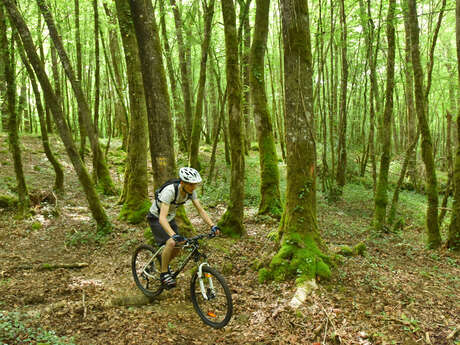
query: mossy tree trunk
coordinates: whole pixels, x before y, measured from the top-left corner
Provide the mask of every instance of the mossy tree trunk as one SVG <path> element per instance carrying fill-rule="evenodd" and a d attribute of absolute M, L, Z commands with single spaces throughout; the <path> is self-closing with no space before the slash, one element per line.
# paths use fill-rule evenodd
<path fill-rule="evenodd" d="M 93 155 L 98 157 L 97 159 L 92 161 L 97 164 L 92 168 L 96 170 L 96 174 L 92 174 L 98 177 L 97 183 L 105 194 L 110 195 L 116 194 L 116 190 L 111 178 L 109 170 L 106 163 L 105 158 L 100 146 L 96 129 L 91 120 L 91 115 L 88 103 L 81 86 L 81 81 L 76 78 L 72 65 L 65 49 L 61 38 L 58 33 L 51 13 L 43 0 L 37 0 L 37 3 L 44 18 L 47 24 L 48 29 L 54 45 L 55 46 L 67 76 L 71 84 L 76 97 L 79 109 L 80 109 L 84 125 L 91 144 Z"/>
<path fill-rule="evenodd" d="M 316 209 L 316 154 L 315 131 L 315 118 L 313 110 L 313 72 L 310 36 L 309 17 L 307 2 L 302 0 L 281 0 L 281 12 L 283 28 L 284 50 L 284 79 L 286 103 L 285 119 L 287 160 L 287 180 L 286 203 L 279 231 L 280 239 L 280 248 L 277 254 L 273 257 L 268 270 L 262 269 L 259 274 L 260 279 L 271 278 L 280 280 L 297 277 L 297 284 L 314 279 L 317 275 L 326 278 L 330 276 L 329 259 L 326 253 L 327 249 L 321 238 L 318 227 Z"/>
<path fill-rule="evenodd" d="M 178 90 L 176 78 L 172 58 L 172 54 L 170 45 L 168 40 L 168 36 L 166 23 L 165 16 L 166 14 L 164 6 L 164 0 L 159 0 L 160 20 L 161 33 L 163 41 L 166 64 L 170 86 L 173 102 L 173 107 L 172 112 L 174 116 L 175 120 L 175 129 L 176 131 L 175 135 L 179 142 L 179 146 L 182 151 L 187 151 L 187 143 L 186 138 L 181 125 L 181 122 L 184 117 L 184 113 L 183 108 L 180 103 L 180 99 L 178 94 Z"/>
<path fill-rule="evenodd" d="M 242 95 L 242 112 L 244 120 L 244 143 L 245 153 L 248 154 L 250 149 L 252 135 L 251 116 L 250 118 L 251 108 L 250 106 L 252 101 L 250 91 L 250 64 L 251 34 L 250 18 L 249 11 L 252 0 L 239 0 L 240 10 L 240 19 L 239 17 L 240 26 L 239 30 L 241 33 L 240 37 L 241 55 Z"/>
<path fill-rule="evenodd" d="M 278 161 L 273 133 L 273 128 L 267 104 L 267 98 L 265 89 L 264 60 L 267 40 L 270 0 L 256 0 L 257 8 L 255 22 L 254 36 L 250 56 L 250 85 L 252 102 L 254 106 L 254 116 L 257 132 L 259 151 L 261 182 L 261 201 L 259 207 L 259 214 L 269 214 L 277 217 L 281 217 L 282 209 L 280 198 Z"/>
<path fill-rule="evenodd" d="M 94 62 L 95 67 L 94 76 L 94 90 L 93 119 L 94 129 L 96 138 L 99 138 L 99 119 L 100 97 L 100 56 L 99 33 L 99 21 L 98 0 L 93 0 L 92 3 L 93 7 L 94 19 L 94 38 Z M 93 151 L 93 167 L 97 167 L 99 159 L 100 152 L 94 153 Z M 98 169 L 93 169 L 93 180 L 97 183 L 99 179 Z"/>
<path fill-rule="evenodd" d="M 441 240 L 438 223 L 438 192 L 432 140 L 431 133 L 429 127 L 427 116 L 426 97 L 425 99 L 423 80 L 424 77 L 421 62 L 419 47 L 419 30 L 416 6 L 416 0 L 408 0 L 409 16 L 409 23 L 411 39 L 411 49 L 412 63 L 414 74 L 415 98 L 416 111 L 422 140 L 421 146 L 422 150 L 422 157 L 425 165 L 426 175 L 426 192 L 428 201 L 426 217 L 427 242 L 428 248 L 436 248 L 440 246 Z"/>
<path fill-rule="evenodd" d="M 74 0 L 75 16 L 75 42 L 77 65 L 76 67 L 77 71 L 77 78 L 80 83 L 82 82 L 82 51 L 80 33 L 80 7 L 79 0 Z M 80 109 L 78 109 L 78 119 L 79 129 L 80 145 L 79 152 L 82 160 L 84 160 L 85 154 L 86 138 L 87 136 L 83 120 L 83 116 Z"/>
<path fill-rule="evenodd" d="M 410 32 L 409 30 L 408 11 L 407 6 L 403 6 L 405 34 L 405 64 L 404 68 L 405 82 L 406 107 L 408 128 L 408 142 L 410 143 L 414 142 L 416 131 L 416 121 L 417 121 L 414 102 L 413 77 L 413 72 L 411 52 Z M 408 165 L 408 172 L 409 180 L 416 190 L 417 188 L 416 156 L 417 152 L 416 147 L 410 154 Z"/>
<path fill-rule="evenodd" d="M 460 107 L 457 111 L 457 147 L 454 166 L 454 197 L 452 215 L 448 233 L 447 247 L 460 252 Z M 460 83 L 460 0 L 456 0 L 456 45 L 457 57 L 458 79 Z"/>
<path fill-rule="evenodd" d="M 183 36 L 183 24 L 179 8 L 175 0 L 169 0 L 173 11 L 175 24 L 180 68 L 181 85 L 183 94 L 185 125 L 185 135 L 186 143 L 190 143 L 190 139 L 192 130 L 192 120 L 193 116 L 192 111 L 192 95 L 190 83 L 191 83 L 191 72 L 187 63 L 186 52 L 186 48 Z M 189 150 L 189 147 L 185 148 Z"/>
<path fill-rule="evenodd" d="M 160 42 L 151 2 L 142 0 L 129 0 L 131 10 L 132 18 L 136 18 L 134 24 L 140 58 L 149 127 L 149 131 L 150 149 L 155 188 L 157 188 L 168 179 L 175 175 L 176 167 L 175 160 L 170 106 L 164 67 L 163 64 Z"/>
<path fill-rule="evenodd" d="M 198 155 L 199 151 L 199 147 L 202 128 L 202 117 L 206 77 L 208 52 L 211 39 L 212 23 L 214 11 L 214 0 L 210 0 L 209 6 L 206 1 L 203 2 L 204 10 L 204 36 L 201 49 L 201 55 L 200 72 L 198 86 L 198 90 L 195 108 L 190 144 L 189 166 L 190 166 L 200 171 L 200 164 Z"/>
<path fill-rule="evenodd" d="M 44 95 L 51 110 L 59 133 L 82 186 L 88 201 L 90 209 L 100 231 L 105 232 L 110 231 L 111 225 L 107 216 L 101 204 L 92 180 L 88 172 L 79 155 L 70 131 L 65 120 L 65 117 L 54 92 L 41 60 L 38 56 L 29 30 L 27 26 L 12 0 L 2 0 L 6 7 L 11 20 L 18 31 L 30 62 L 40 82 Z"/>
<path fill-rule="evenodd" d="M 4 67 L 4 74 L 6 82 L 6 96 L 7 108 L 9 116 L 8 121 L 8 139 L 10 150 L 12 155 L 17 186 L 17 192 L 19 201 L 18 208 L 18 216 L 23 217 L 28 213 L 30 205 L 30 200 L 24 174 L 18 129 L 18 125 L 16 107 L 16 89 L 15 76 L 14 61 L 12 61 L 13 53 L 11 56 L 8 45 L 7 28 L 5 14 L 3 6 L 0 5 L 0 51 L 2 63 Z"/>
<path fill-rule="evenodd" d="M 340 12 L 341 34 L 341 63 L 342 71 L 341 76 L 340 95 L 339 118 L 338 144 L 337 155 L 338 155 L 337 162 L 337 169 L 336 180 L 337 184 L 341 189 L 345 185 L 346 179 L 347 153 L 347 145 L 346 141 L 347 129 L 347 104 L 346 106 L 347 98 L 348 71 L 347 50 L 347 27 L 344 0 L 340 0 Z"/>
<path fill-rule="evenodd" d="M 16 39 L 20 56 L 29 76 L 34 94 L 35 98 L 36 107 L 39 118 L 41 135 L 41 138 L 44 149 L 45 154 L 48 159 L 53 167 L 55 174 L 55 181 L 54 188 L 58 194 L 63 194 L 64 190 L 64 175 L 63 170 L 61 165 L 53 153 L 50 146 L 46 123 L 45 114 L 42 103 L 41 98 L 41 93 L 38 87 L 36 79 L 35 74 L 25 54 L 22 44 L 19 40 L 19 38 L 16 34 L 17 39 Z"/>
<path fill-rule="evenodd" d="M 241 110 L 241 86 L 239 73 L 238 52 L 238 45 L 236 23 L 235 5 L 233 0 L 221 0 L 224 24 L 226 55 L 226 66 L 228 109 L 229 123 L 228 123 L 230 147 L 231 168 L 230 199 L 228 207 L 225 213 L 219 223 L 223 233 L 227 234 L 233 237 L 239 237 L 246 233 L 243 225 L 245 165 L 243 135 L 243 118 Z"/>
<path fill-rule="evenodd" d="M 382 149 L 379 176 L 375 195 L 374 224 L 374 230 L 381 233 L 385 228 L 388 199 L 387 193 L 388 187 L 388 176 L 391 152 L 391 139 L 393 111 L 394 70 L 395 68 L 395 29 L 394 25 L 395 9 L 395 0 L 390 0 L 387 18 L 387 40 L 388 44 L 387 61 L 387 71 L 386 84 L 385 103 L 382 126 Z"/>
<path fill-rule="evenodd" d="M 124 180 L 124 186 L 121 201 L 123 205 L 119 217 L 132 223 L 138 223 L 142 221 L 149 208 L 150 204 L 148 196 L 147 153 L 146 149 L 148 144 L 146 122 L 147 124 L 147 116 L 146 103 L 143 85 L 141 66 L 133 21 L 128 0 L 116 0 L 118 19 L 125 55 L 126 64 L 129 89 L 130 111 L 131 115 L 130 124 L 130 131 L 128 139 L 128 152 Z"/>

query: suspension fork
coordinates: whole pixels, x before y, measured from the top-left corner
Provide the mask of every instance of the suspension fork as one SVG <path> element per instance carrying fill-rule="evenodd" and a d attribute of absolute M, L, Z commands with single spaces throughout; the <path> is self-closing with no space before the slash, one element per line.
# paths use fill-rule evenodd
<path fill-rule="evenodd" d="M 202 268 L 203 268 L 204 265 L 209 266 L 207 262 L 204 262 L 199 265 L 197 274 L 198 276 L 200 288 L 201 293 L 204 299 L 207 300 L 209 299 L 207 293 L 206 289 L 204 285 Z M 210 288 L 213 295 L 215 294 L 215 292 L 212 279 L 208 278 L 209 284 L 209 288 Z"/>

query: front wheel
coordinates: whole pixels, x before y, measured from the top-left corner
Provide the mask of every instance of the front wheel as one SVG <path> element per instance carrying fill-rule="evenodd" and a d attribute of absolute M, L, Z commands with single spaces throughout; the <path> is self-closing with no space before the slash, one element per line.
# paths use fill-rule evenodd
<path fill-rule="evenodd" d="M 161 253 L 161 249 L 155 249 L 154 247 L 144 244 L 135 249 L 132 259 L 132 272 L 134 280 L 138 288 L 148 297 L 152 298 L 160 294 L 163 289 L 160 279 Z"/>
<path fill-rule="evenodd" d="M 198 271 L 192 276 L 190 289 L 193 305 L 200 318 L 208 325 L 214 328 L 222 328 L 228 323 L 232 315 L 233 310 L 232 297 L 226 281 L 220 273 L 214 269 L 208 266 L 203 266 L 201 280 L 198 276 Z"/>

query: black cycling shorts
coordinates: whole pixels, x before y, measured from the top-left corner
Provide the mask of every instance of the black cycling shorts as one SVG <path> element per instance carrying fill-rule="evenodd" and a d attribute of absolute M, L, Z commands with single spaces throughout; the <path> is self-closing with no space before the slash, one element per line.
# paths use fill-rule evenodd
<path fill-rule="evenodd" d="M 159 222 L 159 219 L 155 216 L 149 212 L 147 216 L 152 233 L 156 242 L 159 246 L 163 245 L 170 237 L 166 231 L 163 228 Z M 169 224 L 176 234 L 179 234 L 178 229 L 178 227 L 175 221 L 175 219 L 172 219 L 169 223 Z"/>

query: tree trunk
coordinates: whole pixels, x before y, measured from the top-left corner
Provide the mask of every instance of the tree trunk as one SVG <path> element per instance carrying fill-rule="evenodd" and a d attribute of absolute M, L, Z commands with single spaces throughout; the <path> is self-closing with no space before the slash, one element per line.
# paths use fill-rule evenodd
<path fill-rule="evenodd" d="M 250 77 L 249 64 L 251 44 L 249 8 L 252 0 L 240 0 L 240 27 L 242 31 L 241 54 L 242 84 L 242 112 L 244 120 L 244 136 L 245 154 L 248 154 L 250 149 L 252 135 L 251 124 L 251 116 L 250 118 L 251 109 L 250 105 L 252 101 L 250 91 Z"/>
<path fill-rule="evenodd" d="M 454 169 L 454 191 L 451 222 L 449 227 L 447 243 L 446 244 L 447 247 L 456 251 L 460 251 L 460 107 L 458 107 L 457 112 L 457 146 Z M 460 83 L 460 0 L 456 0 L 456 44 L 457 58 L 458 80 Z"/>
<path fill-rule="evenodd" d="M 319 233 L 316 211 L 316 154 L 315 131 L 315 116 L 313 110 L 313 73 L 308 9 L 306 0 L 281 0 L 281 12 L 283 27 L 284 49 L 284 68 L 286 107 L 285 119 L 286 133 L 287 163 L 287 180 L 286 203 L 280 226 L 280 243 L 281 247 L 272 260 L 268 271 L 264 269 L 259 272 L 260 279 L 273 278 L 277 280 L 291 279 L 297 277 L 296 283 L 300 284 L 304 282 L 314 280 L 317 275 L 327 279 L 330 275 L 329 259 L 324 253 L 328 250 Z"/>
<path fill-rule="evenodd" d="M 118 19 L 125 54 L 128 81 L 131 119 L 128 141 L 128 154 L 126 165 L 124 180 L 124 186 L 121 201 L 123 206 L 120 212 L 120 218 L 128 221 L 132 223 L 138 223 L 144 219 L 150 205 L 148 197 L 147 148 L 148 143 L 146 126 L 147 116 L 146 102 L 143 85 L 141 65 L 133 20 L 131 14 L 128 0 L 116 0 Z"/>
<path fill-rule="evenodd" d="M 174 176 L 176 170 L 170 105 L 164 68 L 162 59 L 160 42 L 157 27 L 154 16 L 154 12 L 150 0 L 129 0 L 132 18 L 137 18 L 134 23 L 141 65 L 149 128 L 150 149 L 155 189 L 167 180 Z"/>
<path fill-rule="evenodd" d="M 44 68 L 44 67 L 36 52 L 36 47 L 34 46 L 30 32 L 12 0 L 2 0 L 6 7 L 12 21 L 19 32 L 22 41 L 30 62 L 31 63 L 40 82 L 43 92 L 53 114 L 56 125 L 67 152 L 83 188 L 89 204 L 89 207 L 100 231 L 107 232 L 111 230 L 111 225 L 107 216 L 101 204 L 92 180 L 79 156 L 77 149 L 74 143 L 69 129 L 65 121 L 65 118 Z"/>
<path fill-rule="evenodd" d="M 41 99 L 41 93 L 38 87 L 36 79 L 35 74 L 25 54 L 24 49 L 21 41 L 20 43 L 19 38 L 16 34 L 16 41 L 18 44 L 18 49 L 23 63 L 28 73 L 32 86 L 35 98 L 36 107 L 39 118 L 41 135 L 41 138 L 44 149 L 45 154 L 48 159 L 52 165 L 55 172 L 55 181 L 54 188 L 58 194 L 64 194 L 64 177 L 63 170 L 59 162 L 51 150 L 47 130 L 45 114 L 42 104 Z"/>
<path fill-rule="evenodd" d="M 180 150 L 185 152 L 187 149 L 187 139 L 182 124 L 184 117 L 184 112 L 180 103 L 177 87 L 176 77 L 174 74 L 174 66 L 172 60 L 172 55 L 171 50 L 168 39 L 168 36 L 165 18 L 164 0 L 159 0 L 160 18 L 160 24 L 164 47 L 164 52 L 166 61 L 166 65 L 168 73 L 173 102 L 173 107 L 172 112 L 175 123 L 176 137 L 178 139 L 179 143 Z"/>
<path fill-rule="evenodd" d="M 388 186 L 388 176 L 391 152 L 391 138 L 393 111 L 393 98 L 394 80 L 395 58 L 395 29 L 394 25 L 395 9 L 395 0 L 390 0 L 387 19 L 387 39 L 388 43 L 387 70 L 386 85 L 385 104 L 382 127 L 382 150 L 379 175 L 375 196 L 374 223 L 374 230 L 379 233 L 385 230 L 386 214 L 386 210 L 388 202 L 387 192 Z"/>
<path fill-rule="evenodd" d="M 116 194 L 116 190 L 113 184 L 112 179 L 99 143 L 97 132 L 94 127 L 91 121 L 91 117 L 89 107 L 85 96 L 84 96 L 80 81 L 76 79 L 73 69 L 68 56 L 65 50 L 61 39 L 57 31 L 51 14 L 44 1 L 45 0 L 37 0 L 38 5 L 47 24 L 50 35 L 57 50 L 66 73 L 70 81 L 76 97 L 83 119 L 84 125 L 91 143 L 93 154 L 97 156 L 96 164 L 93 168 L 97 170 L 98 183 L 105 194 L 110 195 Z"/>
<path fill-rule="evenodd" d="M 176 0 L 169 0 L 172 7 L 175 21 L 177 43 L 178 47 L 181 78 L 181 83 L 183 95 L 184 103 L 185 129 L 185 134 L 186 142 L 190 144 L 190 140 L 192 129 L 192 97 L 190 84 L 191 82 L 191 72 L 187 65 L 186 54 L 186 48 L 184 43 L 183 34 L 183 25 L 180 12 L 176 2 Z M 190 147 L 186 147 L 187 150 Z"/>
<path fill-rule="evenodd" d="M 243 225 L 245 164 L 243 134 L 242 129 L 243 120 L 241 109 L 241 86 L 239 74 L 238 49 L 235 8 L 233 0 L 222 0 L 222 11 L 223 15 L 225 36 L 226 59 L 227 94 L 228 100 L 229 132 L 231 156 L 231 170 L 230 199 L 228 207 L 219 224 L 223 232 L 233 237 L 239 237 L 245 234 L 245 230 Z"/>
<path fill-rule="evenodd" d="M 408 10 L 403 7 L 405 34 L 405 64 L 404 68 L 405 76 L 406 100 L 406 105 L 408 128 L 408 140 L 411 144 L 413 142 L 416 134 L 416 121 L 417 121 L 414 103 L 413 76 L 413 71 L 411 53 L 410 29 L 409 25 Z M 410 154 L 408 165 L 408 174 L 410 183 L 413 185 L 415 190 L 417 190 L 418 181 L 417 183 L 416 160 L 416 155 L 417 151 L 415 145 L 415 149 Z"/>
<path fill-rule="evenodd" d="M 346 105 L 347 97 L 348 72 L 347 49 L 347 27 L 344 0 L 340 0 L 341 42 L 341 61 L 342 65 L 341 86 L 339 116 L 339 129 L 338 148 L 337 152 L 338 156 L 337 163 L 337 173 L 336 178 L 337 184 L 341 189 L 344 187 L 346 178 L 347 154 L 346 140 L 347 130 L 347 109 Z"/>
<path fill-rule="evenodd" d="M 80 84 L 82 83 L 82 53 L 81 49 L 80 28 L 80 15 L 79 0 L 74 0 L 75 14 L 75 42 L 77 61 L 77 78 Z M 80 108 L 78 108 L 78 117 L 80 140 L 80 146 L 79 151 L 81 159 L 84 160 L 85 154 L 86 140 L 87 134 L 86 132 L 82 114 Z"/>
<path fill-rule="evenodd" d="M 268 110 L 265 86 L 264 60 L 267 40 L 270 0 L 256 0 L 257 8 L 256 12 L 254 36 L 250 54 L 250 80 L 251 96 L 254 107 L 254 117 L 256 125 L 259 149 L 260 170 L 261 178 L 261 201 L 259 205 L 259 214 L 268 214 L 277 217 L 281 217 L 282 209 L 280 198 L 278 161 L 274 139 L 271 119 Z"/>
<path fill-rule="evenodd" d="M 94 114 L 93 118 L 94 124 L 94 129 L 97 140 L 99 140 L 99 116 L 100 94 L 100 64 L 99 41 L 99 21 L 98 0 L 92 0 L 94 16 L 94 57 L 95 70 L 94 81 Z M 98 166 L 99 155 L 103 153 L 98 151 L 94 152 L 93 150 L 93 180 L 97 183 L 99 178 L 97 166 Z"/>
<path fill-rule="evenodd" d="M 19 202 L 18 215 L 22 217 L 26 216 L 29 211 L 30 201 L 24 174 L 20 147 L 21 145 L 18 132 L 16 106 L 16 99 L 15 101 L 16 89 L 14 63 L 11 59 L 8 43 L 6 20 L 3 6 L 0 3 L 0 46 L 1 60 L 4 67 L 4 74 L 6 82 L 6 98 L 8 114 L 9 115 L 7 129 L 8 127 L 8 141 L 13 160 L 15 174 L 17 185 L 17 191 Z"/>
<path fill-rule="evenodd" d="M 211 0 L 208 6 L 205 1 L 203 2 L 204 10 L 204 36 L 201 49 L 201 55 L 200 72 L 194 118 L 189 152 L 190 152 L 189 166 L 190 166 L 200 171 L 200 164 L 198 155 L 199 151 L 199 147 L 202 128 L 202 116 L 206 76 L 208 52 L 211 39 L 212 23 L 214 11 L 214 6 L 215 0 Z"/>
<path fill-rule="evenodd" d="M 411 39 L 411 52 L 414 75 L 416 110 L 420 130 L 422 139 L 422 157 L 425 165 L 426 175 L 426 191 L 428 202 L 426 219 L 427 231 L 427 244 L 429 248 L 436 248 L 440 246 L 441 240 L 438 223 L 438 196 L 436 174 L 433 152 L 433 145 L 427 117 L 423 81 L 423 73 L 420 56 L 419 45 L 419 31 L 416 7 L 416 0 L 408 0 L 409 8 L 409 20 Z"/>

